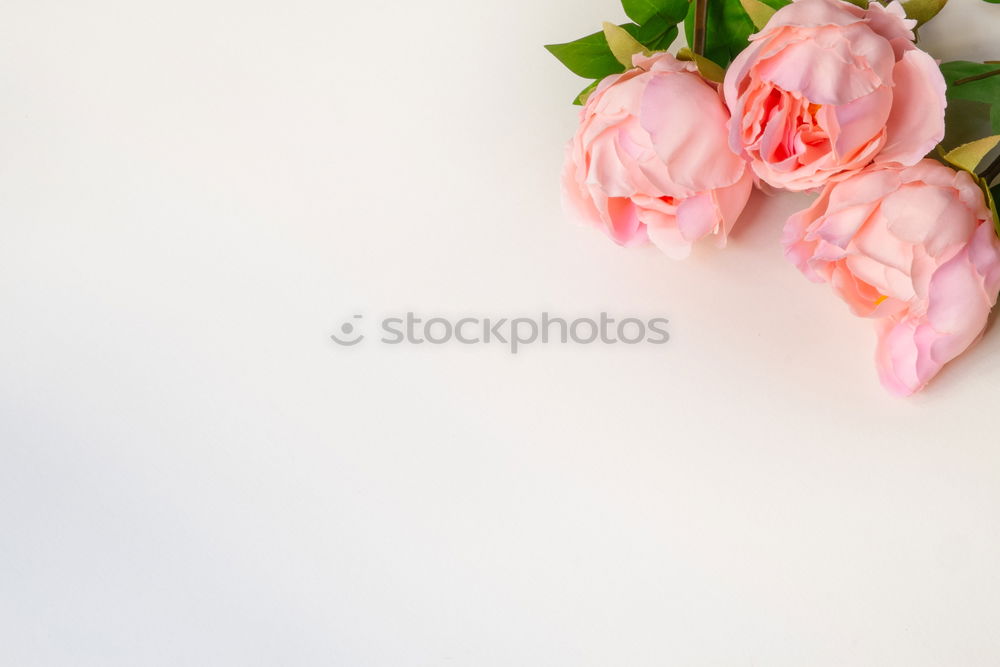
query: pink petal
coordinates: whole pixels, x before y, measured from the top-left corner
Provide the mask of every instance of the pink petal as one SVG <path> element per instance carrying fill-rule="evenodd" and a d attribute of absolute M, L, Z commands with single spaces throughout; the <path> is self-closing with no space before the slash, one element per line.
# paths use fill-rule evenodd
<path fill-rule="evenodd" d="M 667 167 L 672 181 L 695 192 L 699 192 L 732 185 L 742 177 L 745 167 L 743 161 L 729 149 L 725 129 L 730 117 L 716 90 L 696 74 L 682 73 L 656 75 L 649 83 L 643 97 L 639 116 L 642 126 L 650 135 L 656 152 Z"/>
<path fill-rule="evenodd" d="M 887 123 L 887 142 L 881 153 L 876 159 L 881 163 L 894 162 L 904 165 L 914 165 L 935 147 L 942 139 L 945 131 L 944 114 L 947 102 L 945 97 L 946 85 L 937 63 L 926 53 L 915 48 L 906 51 L 893 72 L 894 81 L 892 110 Z"/>

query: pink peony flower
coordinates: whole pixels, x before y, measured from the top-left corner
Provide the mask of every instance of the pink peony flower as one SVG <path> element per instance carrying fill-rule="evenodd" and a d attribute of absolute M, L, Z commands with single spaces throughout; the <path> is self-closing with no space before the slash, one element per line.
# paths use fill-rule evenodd
<path fill-rule="evenodd" d="M 728 69 L 724 85 L 725 98 L 732 114 L 729 140 L 732 150 L 745 154 L 757 176 L 773 186 L 794 191 L 810 190 L 847 177 L 872 163 L 911 165 L 923 158 L 944 137 L 945 81 L 934 59 L 914 46 L 913 20 L 906 19 L 903 7 L 895 0 L 885 7 L 873 1 L 867 11 L 842 0 L 797 0 L 777 11 Z"/>
<path fill-rule="evenodd" d="M 896 395 L 909 395 L 920 389 L 948 363 L 980 338 L 1000 289 L 1000 245 L 983 194 L 970 175 L 926 159 L 910 167 L 870 168 L 839 183 L 830 183 L 811 207 L 789 218 L 784 229 L 785 254 L 810 280 L 828 282 L 856 315 L 877 319 L 877 367 L 883 386 Z"/>
<path fill-rule="evenodd" d="M 701 77 L 692 63 L 678 61 L 670 53 L 657 53 L 650 57 L 634 56 L 635 69 L 606 78 L 592 94 L 581 114 L 581 124 L 569 147 L 563 177 L 563 193 L 566 209 L 581 219 L 604 229 L 615 242 L 628 247 L 650 241 L 672 258 L 688 256 L 693 242 L 711 235 L 721 247 L 748 199 L 753 180 L 742 159 L 729 150 L 726 139 L 727 111 L 716 86 Z"/>

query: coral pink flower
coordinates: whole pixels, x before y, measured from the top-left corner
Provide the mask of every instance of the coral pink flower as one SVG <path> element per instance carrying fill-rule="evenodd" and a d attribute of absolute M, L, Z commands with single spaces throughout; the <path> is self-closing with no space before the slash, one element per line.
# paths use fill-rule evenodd
<path fill-rule="evenodd" d="M 909 395 L 920 389 L 947 363 L 969 348 L 981 336 L 1000 289 L 1000 246 L 983 193 L 969 175 L 926 159 L 911 167 L 869 168 L 839 183 L 830 183 L 811 207 L 789 218 L 784 231 L 785 254 L 810 280 L 828 282 L 856 315 L 877 319 L 877 367 L 883 386 L 896 395 Z"/>
<path fill-rule="evenodd" d="M 725 133 L 729 115 L 716 86 L 701 77 L 692 63 L 678 61 L 670 53 L 657 53 L 650 57 L 634 56 L 635 69 L 606 78 L 592 94 L 581 114 L 581 124 L 569 147 L 563 177 L 563 195 L 566 208 L 577 217 L 605 230 L 615 242 L 627 246 L 651 242 L 672 258 L 688 256 L 693 242 L 711 236 L 721 246 L 746 203 L 752 188 L 752 178 L 742 159 L 729 150 Z"/>
<path fill-rule="evenodd" d="M 923 158 L 944 137 L 945 81 L 934 59 L 913 45 L 915 21 L 907 19 L 898 0 L 883 6 L 873 1 L 867 11 L 842 0 L 797 0 L 777 11 L 728 69 L 724 85 L 725 98 L 733 116 L 729 139 L 732 150 L 745 154 L 758 177 L 775 187 L 797 191 L 813 189 L 846 177 L 872 163 L 911 165 Z"/>

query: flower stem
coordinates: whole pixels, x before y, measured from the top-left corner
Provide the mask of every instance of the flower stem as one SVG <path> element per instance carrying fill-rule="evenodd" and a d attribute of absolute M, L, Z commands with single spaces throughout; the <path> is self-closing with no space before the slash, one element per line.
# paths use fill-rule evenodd
<path fill-rule="evenodd" d="M 956 86 L 980 80 L 994 76 L 1000 75 L 1000 69 L 995 70 L 966 77 L 954 81 L 952 85 Z"/>
<path fill-rule="evenodd" d="M 706 38 L 707 24 L 707 10 L 708 0 L 695 0 L 696 4 L 695 9 L 692 51 L 698 55 L 704 55 Z"/>

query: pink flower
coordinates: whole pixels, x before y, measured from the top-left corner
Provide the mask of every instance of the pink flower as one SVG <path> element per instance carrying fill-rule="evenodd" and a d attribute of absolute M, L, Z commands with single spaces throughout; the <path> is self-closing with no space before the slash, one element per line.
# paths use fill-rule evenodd
<path fill-rule="evenodd" d="M 745 154 L 757 176 L 775 187 L 798 191 L 817 188 L 832 180 L 841 180 L 872 163 L 911 165 L 923 158 L 944 137 L 945 81 L 934 59 L 914 46 L 913 20 L 908 20 L 898 0 L 883 6 L 873 1 L 867 11 L 842 0 L 797 0 L 777 11 L 728 69 L 724 85 L 725 98 L 732 113 L 729 141 L 733 150 Z"/>
<path fill-rule="evenodd" d="M 882 384 L 895 395 L 909 395 L 922 388 L 946 364 L 979 340 L 1000 289 L 1000 245 L 983 194 L 968 173 L 957 171 L 931 160 L 924 160 L 911 167 L 870 168 L 839 183 L 829 184 L 812 206 L 788 219 L 783 238 L 787 256 L 810 280 L 828 282 L 856 315 L 877 319 L 878 341 L 876 363 Z"/>
<path fill-rule="evenodd" d="M 728 150 L 725 126 L 730 117 L 716 87 L 702 78 L 691 63 L 678 61 L 670 53 L 657 53 L 650 57 L 634 56 L 635 69 L 604 79 L 592 94 L 581 114 L 581 124 L 569 147 L 563 177 L 563 193 L 566 209 L 581 219 L 604 229 L 615 242 L 628 247 L 650 241 L 674 259 L 688 256 L 693 242 L 710 235 L 721 245 L 725 245 L 727 235 L 747 202 L 753 180 L 742 159 Z"/>

